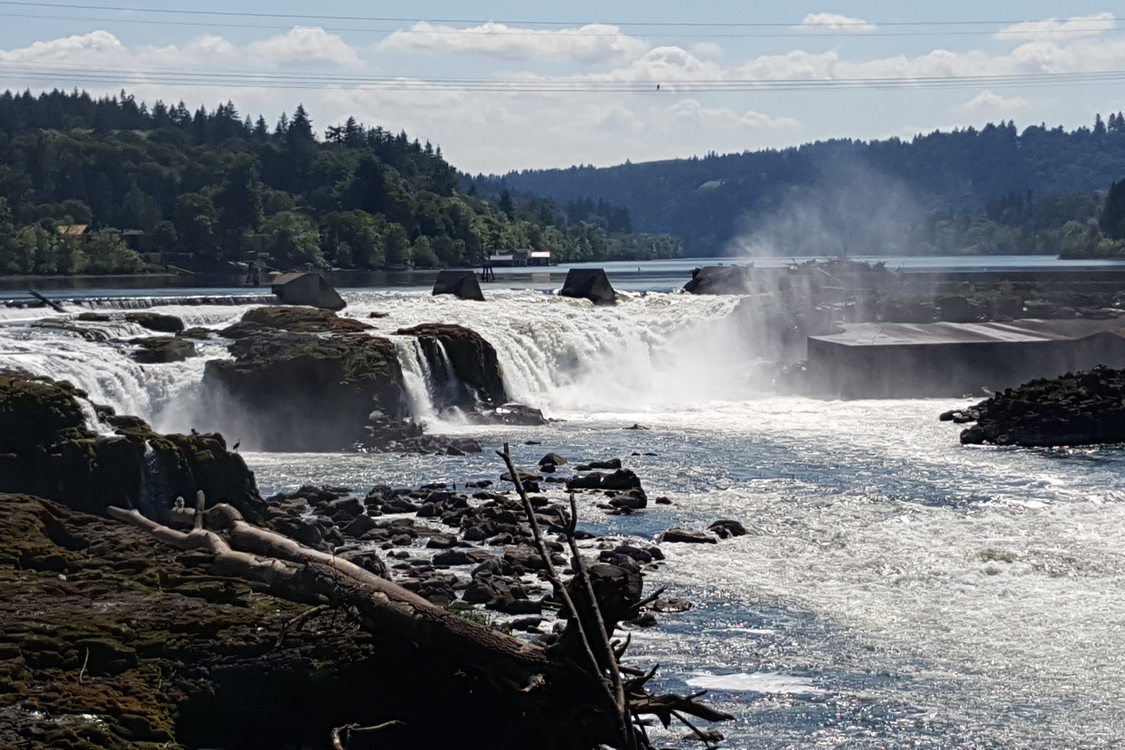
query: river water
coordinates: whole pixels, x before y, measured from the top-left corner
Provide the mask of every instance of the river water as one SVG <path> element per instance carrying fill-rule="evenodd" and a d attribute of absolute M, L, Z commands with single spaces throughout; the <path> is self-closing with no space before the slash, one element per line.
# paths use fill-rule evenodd
<path fill-rule="evenodd" d="M 954 426 L 936 421 L 940 412 L 971 400 L 824 401 L 771 394 L 755 374 L 756 348 L 726 318 L 736 299 L 636 291 L 609 309 L 531 289 L 488 291 L 486 304 L 436 297 L 408 288 L 386 291 L 348 291 L 346 315 L 370 321 L 382 335 L 419 322 L 455 322 L 476 329 L 497 348 L 510 393 L 560 421 L 538 428 L 479 428 L 429 417 L 437 431 L 475 435 L 491 448 L 510 441 L 518 461 L 529 466 L 548 450 L 572 460 L 619 457 L 639 474 L 649 494 L 673 501 L 627 517 L 608 516 L 583 499 L 582 526 L 595 533 L 652 538 L 671 526 L 702 528 L 719 517 L 740 520 L 751 533 L 716 545 L 662 545 L 669 562 L 646 580 L 696 604 L 688 613 L 660 615 L 661 627 L 634 632 L 631 656 L 637 666 L 661 665 L 658 690 L 710 689 L 709 699 L 738 718 L 719 727 L 733 748 L 884 747 L 1106 748 L 1125 746 L 1125 656 L 1118 643 L 1125 630 L 1125 454 L 1120 449 L 1034 450 L 961 447 Z M 0 309 L 0 364 L 73 380 L 97 400 L 148 418 L 163 430 L 208 429 L 196 409 L 204 359 L 226 354 L 218 344 L 206 344 L 202 357 L 170 365 L 135 365 L 122 344 L 89 342 L 57 329 L 34 326 L 46 313 Z M 309 483 L 343 484 L 363 490 L 379 482 L 399 485 L 498 477 L 499 459 L 487 452 L 463 457 L 245 453 L 265 494 Z M 192 324 L 219 328 L 239 318 L 248 306 L 171 306 L 159 308 Z M 120 320 L 97 325 L 115 339 L 149 334 Z M 229 439 L 253 449 L 255 435 L 230 435 Z M 660 744 L 678 745 L 679 732 L 658 735 Z M 424 391 L 411 401 L 424 411 Z"/>

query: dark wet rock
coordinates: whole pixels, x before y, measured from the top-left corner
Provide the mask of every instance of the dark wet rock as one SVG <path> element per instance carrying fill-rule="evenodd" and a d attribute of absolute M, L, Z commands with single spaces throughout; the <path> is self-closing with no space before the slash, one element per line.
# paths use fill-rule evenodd
<path fill-rule="evenodd" d="M 635 423 L 631 426 L 624 429 L 631 430 L 646 431 L 652 429 L 648 427 L 637 423 Z"/>
<path fill-rule="evenodd" d="M 678 598 L 666 599 L 659 598 L 650 605 L 654 611 L 662 613 L 678 613 L 690 610 L 694 605 L 689 600 Z"/>
<path fill-rule="evenodd" d="M 135 507 L 151 517 L 161 518 L 178 495 L 193 500 L 197 489 L 204 491 L 208 506 L 218 502 L 231 502 L 251 521 L 264 521 L 265 504 L 259 495 L 253 477 L 239 454 L 228 451 L 221 435 L 163 435 L 156 433 L 142 420 L 114 416 L 120 425 L 115 436 L 97 435 L 88 429 L 78 400 L 88 398 L 84 392 L 65 382 L 20 376 L 0 375 L 0 491 L 24 492 L 56 500 L 75 509 L 100 514 L 110 505 Z"/>
<path fill-rule="evenodd" d="M 709 525 L 709 529 L 722 539 L 746 535 L 747 531 L 741 523 L 735 520 L 717 520 Z"/>
<path fill-rule="evenodd" d="M 176 338 L 165 337 L 134 338 L 129 342 L 139 348 L 131 353 L 133 360 L 143 364 L 168 363 L 182 361 L 196 355 L 195 345 L 188 341 Z"/>
<path fill-rule="evenodd" d="M 524 426 L 535 426 L 547 424 L 549 420 L 544 417 L 541 410 L 525 405 L 513 403 L 507 403 L 492 409 L 485 409 L 467 414 L 466 417 L 469 422 L 476 424 Z"/>
<path fill-rule="evenodd" d="M 457 379 L 453 386 L 462 386 L 462 392 L 439 404 L 440 408 L 452 406 L 474 409 L 479 402 L 498 407 L 508 401 L 503 381 L 503 376 L 495 350 L 480 334 L 461 326 L 446 324 L 427 324 L 398 330 L 396 335 L 416 336 L 434 372 L 441 372 L 443 359 L 447 357 Z"/>
<path fill-rule="evenodd" d="M 647 507 L 647 497 L 642 489 L 637 488 L 629 490 L 625 492 L 617 494 L 609 500 L 609 505 L 618 509 L 626 509 L 632 511 L 643 509 Z"/>
<path fill-rule="evenodd" d="M 211 339 L 215 332 L 210 329 L 199 327 L 191 327 L 193 328 L 188 328 L 177 334 L 180 338 L 196 340 L 206 340 Z"/>
<path fill-rule="evenodd" d="M 374 519 L 367 515 L 361 515 L 356 517 L 342 529 L 342 533 L 346 536 L 355 537 L 361 537 L 369 531 L 376 527 L 376 523 Z"/>
<path fill-rule="evenodd" d="M 613 470 L 620 469 L 622 465 L 620 458 L 615 458 L 607 460 L 592 461 L 584 464 L 580 464 L 575 467 L 575 471 L 606 470 Z"/>
<path fill-rule="evenodd" d="M 329 310 L 305 306 L 263 306 L 248 310 L 243 316 L 239 324 L 244 327 L 235 330 L 227 329 L 221 333 L 228 338 L 237 338 L 246 332 L 252 332 L 256 329 L 271 329 L 302 333 L 343 333 L 362 332 L 370 329 L 369 325 L 352 318 L 344 318 Z"/>
<path fill-rule="evenodd" d="M 450 534 L 437 534 L 430 537 L 427 541 L 426 547 L 433 549 L 449 549 L 453 547 L 457 544 L 457 540 L 455 536 Z"/>
<path fill-rule="evenodd" d="M 330 310 L 339 310 L 345 307 L 346 303 L 322 275 L 315 272 L 281 274 L 273 280 L 271 286 L 272 293 L 285 305 L 303 305 Z"/>
<path fill-rule="evenodd" d="M 613 558 L 621 556 L 630 558 L 636 562 L 642 564 L 648 564 L 653 562 L 654 558 L 650 551 L 631 545 L 619 545 L 611 550 L 604 550 L 599 553 L 599 560 L 605 562 L 614 562 Z"/>
<path fill-rule="evenodd" d="M 520 617 L 512 620 L 510 626 L 514 631 L 533 632 L 538 632 L 540 624 L 543 622 L 542 617 L 533 616 L 529 617 Z"/>
<path fill-rule="evenodd" d="M 517 467 L 517 474 L 520 480 L 525 486 L 529 483 L 537 482 L 542 480 L 542 476 L 533 472 L 521 469 Z M 511 472 L 506 472 L 500 476 L 501 481 L 514 482 Z"/>
<path fill-rule="evenodd" d="M 961 443 L 968 444 L 1016 445 L 1025 447 L 1106 444 L 1125 442 L 1125 371 L 1099 367 L 1089 371 L 1066 374 L 1057 378 L 1033 380 L 1015 388 L 1009 389 L 962 412 L 965 417 L 975 417 L 977 423 L 961 433 Z"/>
<path fill-rule="evenodd" d="M 237 340 L 230 348 L 233 359 L 207 361 L 203 381 L 206 400 L 218 420 L 232 429 L 257 436 L 258 447 L 268 450 L 319 451 L 344 449 L 371 436 L 368 428 L 374 411 L 384 418 L 401 412 L 403 394 L 402 375 L 395 346 L 389 339 L 355 333 L 336 334 L 330 336 L 269 330 Z"/>
<path fill-rule="evenodd" d="M 650 612 L 645 612 L 636 617 L 626 621 L 627 624 L 636 627 L 647 628 L 656 627 L 659 623 L 655 615 Z"/>
<path fill-rule="evenodd" d="M 551 452 L 544 455 L 538 462 L 539 466 L 542 467 L 546 465 L 550 465 L 555 467 L 565 465 L 567 462 L 563 457 L 556 453 Z"/>
<path fill-rule="evenodd" d="M 432 295 L 450 294 L 464 300 L 481 301 L 485 300 L 475 273 L 471 270 L 443 270 L 439 273 L 432 290 Z"/>
<path fill-rule="evenodd" d="M 669 505 L 673 504 L 671 500 L 667 497 L 662 496 L 655 499 L 655 503 L 661 505 Z"/>
<path fill-rule="evenodd" d="M 639 478 L 632 470 L 626 469 L 619 469 L 611 474 L 604 476 L 601 481 L 601 489 L 606 490 L 641 490 L 641 483 Z"/>
<path fill-rule="evenodd" d="M 126 312 L 123 318 L 127 321 L 156 332 L 172 334 L 177 334 L 183 331 L 185 327 L 183 322 L 179 317 L 152 312 L 143 311 L 139 312 Z"/>
<path fill-rule="evenodd" d="M 710 266 L 698 267 L 693 270 L 691 279 L 684 287 L 684 291 L 694 294 L 716 294 L 737 295 L 746 294 L 749 287 L 752 268 L 734 265 L 727 266 Z"/>
<path fill-rule="evenodd" d="M 591 472 L 588 474 L 572 477 L 566 481 L 566 486 L 568 490 L 581 489 L 600 489 L 602 485 L 602 480 L 606 475 L 599 472 Z"/>
<path fill-rule="evenodd" d="M 603 269 L 598 268 L 582 269 L 574 268 L 569 270 L 559 295 L 565 297 L 587 299 L 599 306 L 616 304 L 617 296 Z"/>
<path fill-rule="evenodd" d="M 381 577 L 388 578 L 389 576 L 385 562 L 381 558 L 376 550 L 353 548 L 342 548 L 335 551 L 337 557 L 357 565 L 362 568 Z"/>
<path fill-rule="evenodd" d="M 717 539 L 704 531 L 687 530 L 676 528 L 672 528 L 662 534 L 661 541 L 668 543 L 708 543 L 712 544 L 717 543 Z"/>

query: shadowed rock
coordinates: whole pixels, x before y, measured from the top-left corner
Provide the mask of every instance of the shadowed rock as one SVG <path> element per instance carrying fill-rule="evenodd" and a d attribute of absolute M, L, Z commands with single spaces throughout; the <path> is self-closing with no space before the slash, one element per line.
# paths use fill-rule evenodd
<path fill-rule="evenodd" d="M 616 303 L 616 293 L 609 281 L 603 269 L 570 269 L 559 295 L 566 297 L 588 299 L 596 305 L 610 305 Z"/>
<path fill-rule="evenodd" d="M 304 305 L 331 310 L 342 310 L 347 304 L 329 283 L 317 272 L 283 274 L 275 278 L 271 286 L 271 291 L 285 305 Z"/>
<path fill-rule="evenodd" d="M 485 301 L 484 297 L 475 273 L 471 271 L 451 270 L 444 270 L 439 272 L 432 291 L 432 295 L 450 294 L 464 300 Z"/>

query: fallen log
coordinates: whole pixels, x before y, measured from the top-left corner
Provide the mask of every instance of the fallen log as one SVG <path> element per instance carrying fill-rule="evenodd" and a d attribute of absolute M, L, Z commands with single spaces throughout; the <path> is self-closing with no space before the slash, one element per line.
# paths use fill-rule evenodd
<path fill-rule="evenodd" d="M 273 596 L 345 612 L 364 630 L 391 643 L 402 642 L 423 650 L 429 659 L 448 665 L 450 675 L 470 673 L 495 692 L 504 717 L 519 716 L 526 725 L 526 745 L 557 750 L 584 750 L 598 746 L 650 750 L 640 715 L 655 715 L 664 722 L 674 716 L 690 727 L 682 713 L 717 722 L 731 717 L 693 700 L 699 696 L 653 696 L 643 687 L 655 669 L 644 679 L 625 682 L 618 662 L 625 648 L 613 649 L 608 640 L 622 614 L 637 606 L 639 583 L 629 585 L 628 596 L 622 597 L 620 582 L 604 576 L 595 585 L 572 544 L 580 573 L 566 585 L 551 567 L 551 583 L 569 611 L 566 629 L 553 648 L 529 643 L 446 610 L 350 562 L 300 544 L 280 534 L 248 523 L 235 508 L 221 503 L 204 512 L 201 497 L 195 510 L 180 508 L 170 510 L 168 527 L 135 511 L 112 507 L 106 510 L 111 517 L 144 530 L 158 540 L 183 550 L 201 550 L 211 555 L 211 573 L 265 585 Z M 534 514 L 528 502 L 528 513 L 534 524 Z M 340 742 L 339 733 L 330 740 Z"/>

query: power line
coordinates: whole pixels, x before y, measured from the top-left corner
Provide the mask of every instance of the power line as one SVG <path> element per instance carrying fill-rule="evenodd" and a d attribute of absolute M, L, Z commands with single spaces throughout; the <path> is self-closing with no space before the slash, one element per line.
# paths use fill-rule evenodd
<path fill-rule="evenodd" d="M 680 39 L 688 36 L 693 39 L 802 39 L 825 38 L 839 39 L 854 38 L 996 36 L 999 32 L 991 30 L 925 31 L 889 31 L 869 30 L 857 31 L 847 37 L 839 33 L 810 31 L 805 28 L 792 28 L 789 33 L 748 33 L 744 32 L 672 34 L 664 33 L 643 33 L 644 39 Z M 95 23 L 185 27 L 194 28 L 251 29 L 277 31 L 290 31 L 294 25 L 172 20 L 36 14 L 0 11 L 0 17 L 44 20 L 87 21 Z M 464 29 L 442 28 L 390 28 L 317 25 L 324 31 L 336 33 L 364 33 L 429 36 L 534 37 L 552 32 L 547 29 L 526 29 L 512 28 L 496 29 L 470 28 Z M 1035 35 L 1055 37 L 1125 32 L 1125 28 L 1085 27 L 1072 27 L 1037 30 Z M 565 38 L 614 38 L 624 35 L 622 31 L 594 32 L 567 29 Z"/>
<path fill-rule="evenodd" d="M 166 86 L 251 88 L 299 90 L 333 87 L 378 91 L 461 91 L 465 92 L 563 94 L 590 93 L 711 93 L 918 89 L 940 89 L 1109 84 L 1125 82 L 1125 70 L 1060 73 L 1031 73 L 964 76 L 896 76 L 824 79 L 706 79 L 662 81 L 658 92 L 655 80 L 634 81 L 570 78 L 555 79 L 440 77 L 425 78 L 231 71 L 192 71 L 165 69 L 144 70 L 93 66 L 77 67 L 52 67 L 0 62 L 0 72 L 7 76 L 35 81 L 114 85 L 161 85 Z"/>
<path fill-rule="evenodd" d="M 333 21 L 411 23 L 425 22 L 447 24 L 476 24 L 495 23 L 543 26 L 586 26 L 590 21 L 555 21 L 526 19 L 434 18 L 429 19 L 414 17 L 309 14 L 250 11 L 206 10 L 187 8 L 174 8 L 158 9 L 120 5 L 98 5 L 20 0 L 0 0 L 0 6 L 85 10 L 173 15 Z M 856 19 L 833 22 L 831 26 L 860 28 L 870 26 L 912 27 L 947 26 L 1009 26 L 1025 23 L 1035 23 L 1043 21 L 1023 19 L 1019 20 L 890 21 L 876 22 Z M 722 27 L 775 28 L 799 26 L 801 22 L 745 22 L 733 21 L 713 22 L 691 21 L 607 21 L 600 22 L 609 25 L 636 27 Z"/>

